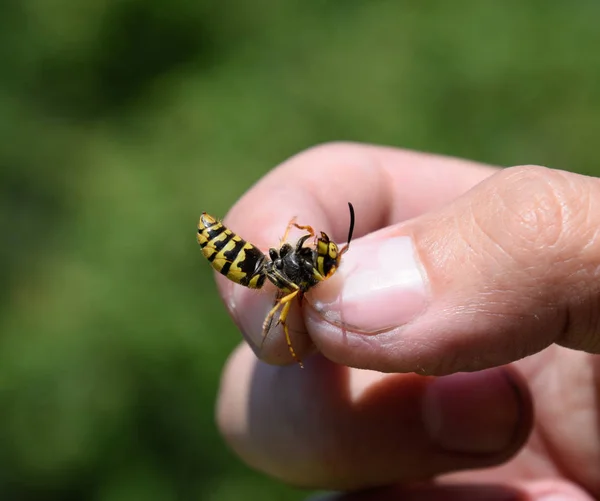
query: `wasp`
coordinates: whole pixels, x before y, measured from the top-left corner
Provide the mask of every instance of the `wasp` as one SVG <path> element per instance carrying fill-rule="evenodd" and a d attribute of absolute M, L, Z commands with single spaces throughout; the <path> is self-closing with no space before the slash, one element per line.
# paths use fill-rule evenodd
<path fill-rule="evenodd" d="M 315 230 L 310 226 L 297 224 L 294 217 L 288 224 L 279 248 L 270 248 L 267 255 L 253 245 L 234 233 L 213 217 L 203 212 L 198 223 L 197 240 L 203 253 L 214 269 L 235 283 L 253 289 L 261 289 L 267 279 L 279 289 L 274 305 L 266 317 L 263 326 L 263 341 L 271 326 L 274 317 L 279 310 L 279 315 L 276 325 L 282 325 L 289 351 L 295 361 L 302 365 L 293 348 L 286 321 L 293 301 L 296 297 L 300 303 L 305 293 L 321 282 L 332 276 L 340 265 L 342 255 L 348 250 L 354 229 L 355 217 L 353 205 L 349 202 L 350 222 L 346 245 L 340 249 L 336 243 L 332 241 L 326 233 L 322 232 L 317 236 Z M 289 232 L 293 227 L 307 232 L 293 245 L 286 242 Z"/>

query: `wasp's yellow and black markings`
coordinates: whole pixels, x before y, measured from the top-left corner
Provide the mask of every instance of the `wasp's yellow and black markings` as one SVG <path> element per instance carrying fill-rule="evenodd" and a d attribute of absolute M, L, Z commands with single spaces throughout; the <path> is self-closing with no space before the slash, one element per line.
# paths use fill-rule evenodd
<path fill-rule="evenodd" d="M 248 243 L 228 229 L 224 225 L 208 214 L 202 213 L 198 226 L 197 239 L 204 255 L 209 261 L 214 269 L 236 283 L 251 288 L 261 288 L 265 282 L 266 274 L 264 267 L 265 255 L 253 245 Z"/>
<path fill-rule="evenodd" d="M 236 235 L 213 217 L 205 213 L 201 215 L 198 227 L 197 239 L 204 255 L 209 261 L 214 269 L 236 283 L 252 288 L 260 289 L 267 279 L 280 290 L 273 307 L 263 322 L 263 341 L 276 313 L 279 312 L 277 323 L 282 325 L 289 350 L 293 358 L 302 366 L 293 348 L 286 321 L 293 300 L 297 298 L 301 301 L 305 293 L 317 284 L 333 275 L 339 266 L 343 254 L 348 250 L 353 233 L 355 217 L 353 206 L 349 202 L 350 222 L 347 243 L 341 250 L 323 231 L 314 241 L 314 247 L 304 246 L 307 240 L 316 236 L 312 227 L 299 225 L 292 219 L 286 229 L 283 240 L 285 241 L 290 229 L 294 227 L 309 232 L 298 240 L 294 246 L 283 241 L 279 249 L 271 248 L 267 257 L 257 248 Z"/>

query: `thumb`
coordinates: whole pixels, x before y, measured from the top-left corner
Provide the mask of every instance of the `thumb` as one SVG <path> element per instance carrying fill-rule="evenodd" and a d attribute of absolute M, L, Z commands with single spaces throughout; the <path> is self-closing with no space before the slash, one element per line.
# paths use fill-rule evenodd
<path fill-rule="evenodd" d="M 554 343 L 592 353 L 600 353 L 600 330 L 597 304 L 600 300 L 600 237 L 600 180 L 561 171 L 529 166 L 506 169 L 489 178 L 443 209 L 377 232 L 353 242 L 337 273 L 317 288 L 309 298 L 312 308 L 305 309 L 306 325 L 316 346 L 330 359 L 350 366 L 397 372 L 414 371 L 439 375 L 461 371 L 471 371 L 504 364 L 537 352 Z"/>

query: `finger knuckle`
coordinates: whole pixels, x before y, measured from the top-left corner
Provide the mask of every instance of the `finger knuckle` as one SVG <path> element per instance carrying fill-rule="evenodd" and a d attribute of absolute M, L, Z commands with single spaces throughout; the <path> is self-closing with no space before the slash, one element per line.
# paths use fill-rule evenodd
<path fill-rule="evenodd" d="M 527 165 L 505 169 L 500 173 L 490 193 L 485 195 L 491 199 L 492 225 L 483 225 L 507 254 L 519 262 L 525 260 L 530 263 L 533 256 L 537 259 L 544 256 L 551 260 L 556 259 L 556 253 L 561 252 L 569 242 L 574 224 L 574 214 L 581 214 L 578 207 L 583 201 L 584 197 L 563 172 L 532 165 Z"/>
<path fill-rule="evenodd" d="M 514 281 L 520 280 L 520 287 L 528 286 L 530 300 L 535 302 L 536 297 L 548 305 L 555 316 L 566 320 L 557 324 L 557 343 L 576 348 L 582 348 L 592 352 L 600 351 L 597 333 L 600 329 L 600 319 L 597 306 L 600 288 L 597 284 L 600 276 L 600 187 L 598 180 L 576 174 L 534 166 L 520 166 L 504 170 L 499 176 L 490 194 L 494 202 L 490 205 L 496 213 L 496 224 L 487 225 L 486 229 L 515 263 L 520 275 L 511 275 Z"/>

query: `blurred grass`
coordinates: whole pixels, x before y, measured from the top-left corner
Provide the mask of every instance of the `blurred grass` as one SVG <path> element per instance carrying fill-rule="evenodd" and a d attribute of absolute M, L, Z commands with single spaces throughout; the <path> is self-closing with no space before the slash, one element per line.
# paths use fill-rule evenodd
<path fill-rule="evenodd" d="M 0 228 L 4 237 L 0 252 L 0 495 L 3 499 L 46 500 L 300 499 L 305 495 L 251 472 L 232 456 L 216 433 L 213 412 L 220 367 L 240 337 L 218 301 L 211 273 L 194 244 L 194 226 L 202 209 L 221 216 L 249 186 L 286 157 L 317 143 L 341 139 L 380 143 L 444 153 L 504 165 L 534 163 L 599 175 L 594 149 L 600 124 L 598 2 L 508 1 L 407 2 L 342 0 L 192 2 L 185 0 L 107 0 L 89 3 L 3 0 L 0 11 Z"/>

